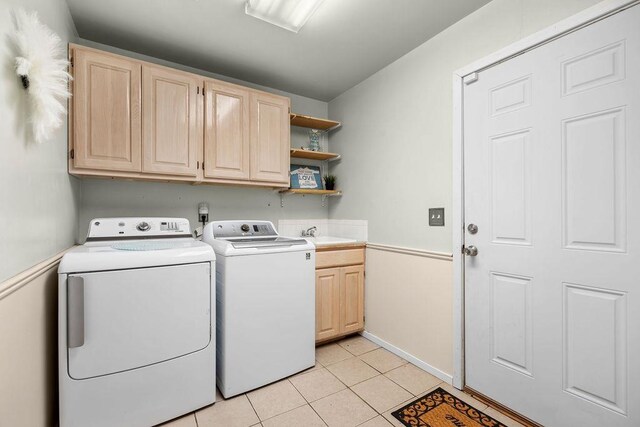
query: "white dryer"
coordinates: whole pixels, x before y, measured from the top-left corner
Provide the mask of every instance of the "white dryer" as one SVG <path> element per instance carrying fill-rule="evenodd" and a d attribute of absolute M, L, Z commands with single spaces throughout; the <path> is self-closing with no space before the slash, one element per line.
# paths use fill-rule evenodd
<path fill-rule="evenodd" d="M 263 386 L 313 366 L 315 362 L 315 246 L 304 239 L 280 237 L 270 221 L 219 221 L 210 223 L 205 227 L 203 240 L 212 245 L 216 253 L 217 330 L 216 334 L 218 346 L 217 363 L 218 386 L 222 394 L 226 398 Z"/>
<path fill-rule="evenodd" d="M 63 258 L 59 267 L 59 365 L 60 427 L 152 426 L 215 402 L 215 307 L 213 279 L 215 275 L 215 255 L 210 246 L 192 238 L 188 220 L 176 218 L 106 218 L 92 220 L 86 243 L 68 252 Z"/>

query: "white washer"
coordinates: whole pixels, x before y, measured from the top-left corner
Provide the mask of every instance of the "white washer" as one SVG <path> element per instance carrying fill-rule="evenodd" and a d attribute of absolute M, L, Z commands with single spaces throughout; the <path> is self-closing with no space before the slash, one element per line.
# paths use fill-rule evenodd
<path fill-rule="evenodd" d="M 211 334 L 215 329 L 215 304 L 212 279 L 215 275 L 215 255 L 210 246 L 192 238 L 188 220 L 177 218 L 106 218 L 91 220 L 87 243 L 66 253 L 59 267 L 59 378 L 61 427 L 80 426 L 152 426 L 215 402 L 215 337 Z"/>
<path fill-rule="evenodd" d="M 315 246 L 306 240 L 279 237 L 271 221 L 221 221 L 210 223 L 205 227 L 203 240 L 212 245 L 216 254 L 217 340 L 217 385 L 225 398 L 240 394 L 278 380 L 315 365 Z"/>

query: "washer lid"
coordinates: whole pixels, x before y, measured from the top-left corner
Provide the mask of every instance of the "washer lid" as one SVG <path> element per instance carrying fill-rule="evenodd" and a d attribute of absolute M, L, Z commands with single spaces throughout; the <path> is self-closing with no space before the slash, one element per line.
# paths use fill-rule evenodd
<path fill-rule="evenodd" d="M 308 242 L 304 239 L 281 237 L 269 237 L 267 238 L 248 238 L 230 239 L 226 239 L 235 249 L 250 248 L 268 248 L 287 247 L 295 245 L 306 245 Z"/>
<path fill-rule="evenodd" d="M 69 273 L 126 269 L 174 265 L 202 262 L 208 262 L 216 260 L 211 246 L 191 238 L 175 238 L 169 239 L 89 242 L 83 245 L 74 248 L 64 255 L 58 270 L 59 273 Z"/>

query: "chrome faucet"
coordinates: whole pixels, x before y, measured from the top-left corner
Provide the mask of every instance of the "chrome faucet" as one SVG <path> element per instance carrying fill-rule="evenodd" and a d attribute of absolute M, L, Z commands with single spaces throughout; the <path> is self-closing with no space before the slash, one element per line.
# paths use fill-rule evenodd
<path fill-rule="evenodd" d="M 316 226 L 312 226 L 306 230 L 302 230 L 301 235 L 303 237 L 315 237 L 315 234 L 317 230 L 317 228 Z"/>

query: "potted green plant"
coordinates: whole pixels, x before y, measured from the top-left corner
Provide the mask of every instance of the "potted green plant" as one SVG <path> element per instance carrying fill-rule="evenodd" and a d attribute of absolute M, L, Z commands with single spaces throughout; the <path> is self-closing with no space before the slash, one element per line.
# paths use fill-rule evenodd
<path fill-rule="evenodd" d="M 323 179 L 324 179 L 325 189 L 328 190 L 333 190 L 335 189 L 336 177 L 335 175 L 325 175 Z"/>

